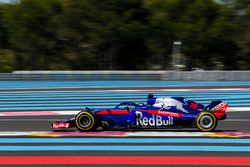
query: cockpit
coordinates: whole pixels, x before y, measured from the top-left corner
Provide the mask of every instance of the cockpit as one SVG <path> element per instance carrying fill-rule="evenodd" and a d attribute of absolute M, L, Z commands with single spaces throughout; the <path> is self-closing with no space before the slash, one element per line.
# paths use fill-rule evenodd
<path fill-rule="evenodd" d="M 117 109 L 124 109 L 133 110 L 139 107 L 139 105 L 135 103 L 131 102 L 124 102 L 119 104 L 114 108 Z"/>

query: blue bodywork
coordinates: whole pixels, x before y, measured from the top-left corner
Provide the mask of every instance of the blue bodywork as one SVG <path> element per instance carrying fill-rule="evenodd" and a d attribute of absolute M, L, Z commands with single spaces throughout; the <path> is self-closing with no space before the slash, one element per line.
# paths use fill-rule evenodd
<path fill-rule="evenodd" d="M 217 105 L 223 101 L 213 101 L 210 105 L 206 106 L 184 98 L 182 97 L 160 98 L 156 98 L 150 95 L 147 99 L 147 104 L 142 104 L 131 102 L 123 102 L 119 104 L 115 107 L 110 109 L 91 109 L 87 108 L 83 111 L 92 113 L 96 121 L 98 121 L 98 125 L 104 128 L 108 129 L 112 129 L 133 128 L 149 128 L 168 127 L 177 126 L 192 127 L 194 124 L 199 113 L 204 111 L 208 111 L 213 108 Z M 75 127 L 75 117 L 61 122 L 62 123 L 70 123 L 70 127 Z"/>
<path fill-rule="evenodd" d="M 181 109 L 174 105 L 169 106 L 165 107 L 156 107 L 152 104 L 155 104 L 157 98 L 151 98 L 147 100 L 147 105 L 143 104 L 139 104 L 131 102 L 125 102 L 121 103 L 112 109 L 104 110 L 91 110 L 95 115 L 98 120 L 101 120 L 102 124 L 110 128 L 127 128 L 131 127 L 148 128 L 153 127 L 151 128 L 170 126 L 176 126 L 191 125 L 194 123 L 197 116 L 200 112 L 204 110 L 204 105 L 188 100 L 182 97 L 172 97 L 172 99 L 177 101 L 181 103 L 183 108 Z M 190 106 L 196 104 L 196 108 L 194 109 L 190 108 Z M 128 111 L 127 114 L 119 114 L 119 112 L 126 113 L 122 110 Z M 111 111 L 107 114 L 101 114 L 106 111 Z M 182 109 L 185 109 L 183 112 Z"/>

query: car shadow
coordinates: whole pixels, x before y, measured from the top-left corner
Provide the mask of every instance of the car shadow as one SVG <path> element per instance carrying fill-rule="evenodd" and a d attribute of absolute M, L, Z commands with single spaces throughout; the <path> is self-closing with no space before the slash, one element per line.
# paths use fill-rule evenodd
<path fill-rule="evenodd" d="M 200 131 L 197 129 L 189 129 L 185 128 L 181 129 L 155 129 L 149 128 L 151 129 L 108 129 L 102 130 L 104 129 L 98 129 L 92 132 L 201 132 L 202 134 L 202 131 Z M 53 132 L 80 132 L 76 129 L 59 129 L 57 130 L 53 130 Z M 226 132 L 238 132 L 238 130 L 215 130 L 210 133 L 215 132 L 219 133 Z M 206 133 L 208 132 L 203 132 Z"/>

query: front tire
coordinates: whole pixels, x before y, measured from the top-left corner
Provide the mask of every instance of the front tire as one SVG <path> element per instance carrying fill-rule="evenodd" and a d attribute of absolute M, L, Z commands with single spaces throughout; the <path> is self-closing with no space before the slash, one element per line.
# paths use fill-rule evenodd
<path fill-rule="evenodd" d="M 82 111 L 78 113 L 75 118 L 75 122 L 76 126 L 79 131 L 92 131 L 97 130 L 95 129 L 99 126 L 98 125 L 97 121 L 95 117 L 92 113 L 84 111 Z"/>
<path fill-rule="evenodd" d="M 217 126 L 217 119 L 214 115 L 213 113 L 207 112 L 203 112 L 201 113 L 197 116 L 196 123 L 197 128 L 201 131 L 205 132 L 209 132 L 214 130 Z"/>

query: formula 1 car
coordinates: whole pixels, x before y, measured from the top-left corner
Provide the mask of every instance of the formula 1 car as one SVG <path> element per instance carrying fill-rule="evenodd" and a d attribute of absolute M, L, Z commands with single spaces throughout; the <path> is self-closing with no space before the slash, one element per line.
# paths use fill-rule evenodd
<path fill-rule="evenodd" d="M 201 104 L 181 97 L 161 98 L 156 98 L 152 95 L 149 95 L 147 99 L 147 104 L 140 104 L 132 102 L 123 102 L 119 104 L 115 107 L 111 109 L 91 109 L 87 108 L 81 111 L 74 117 L 65 121 L 55 122 L 51 125 L 54 130 L 65 128 L 71 128 L 76 127 L 80 131 L 93 131 L 100 127 L 104 129 L 128 129 L 135 128 L 133 129 L 154 128 L 182 127 L 186 128 L 195 127 L 202 131 L 208 132 L 209 131 L 213 131 L 217 126 L 218 120 L 226 119 L 226 114 L 225 114 L 228 104 L 224 103 L 220 100 L 212 101 L 207 107 Z"/>

